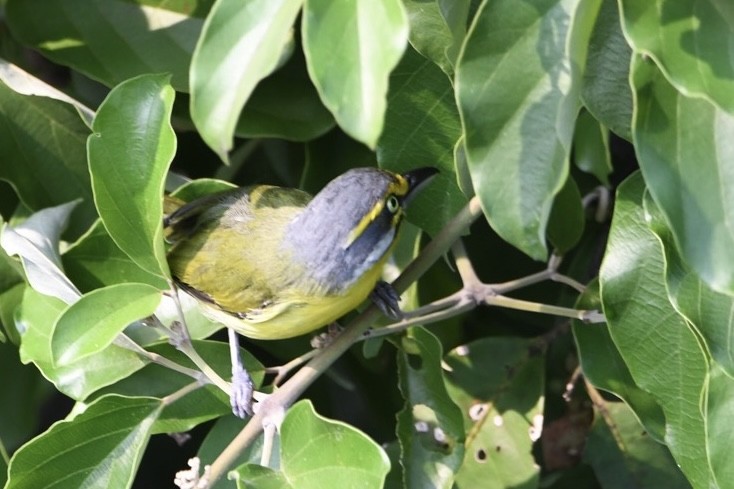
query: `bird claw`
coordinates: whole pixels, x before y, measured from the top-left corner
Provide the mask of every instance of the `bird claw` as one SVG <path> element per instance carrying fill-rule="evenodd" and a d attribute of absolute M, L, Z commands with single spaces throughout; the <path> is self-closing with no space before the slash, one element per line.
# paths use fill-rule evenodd
<path fill-rule="evenodd" d="M 253 397 L 254 385 L 248 373 L 242 368 L 237 369 L 233 369 L 233 375 L 231 385 L 230 401 L 232 409 L 234 415 L 240 418 L 245 418 L 245 415 L 253 415 Z"/>
<path fill-rule="evenodd" d="M 370 295 L 372 302 L 376 304 L 385 315 L 394 320 L 398 320 L 404 317 L 399 305 L 400 296 L 390 283 L 379 281 L 376 284 L 374 289 Z"/>

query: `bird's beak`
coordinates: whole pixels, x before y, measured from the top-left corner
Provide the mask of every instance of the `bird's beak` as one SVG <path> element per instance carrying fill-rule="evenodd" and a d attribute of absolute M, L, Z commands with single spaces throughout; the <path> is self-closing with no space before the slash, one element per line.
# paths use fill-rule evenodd
<path fill-rule="evenodd" d="M 407 205 L 419 191 L 421 189 L 431 181 L 433 177 L 439 173 L 439 170 L 433 167 L 421 167 L 402 174 L 402 175 L 408 182 L 409 188 L 408 192 L 403 199 L 403 205 Z"/>

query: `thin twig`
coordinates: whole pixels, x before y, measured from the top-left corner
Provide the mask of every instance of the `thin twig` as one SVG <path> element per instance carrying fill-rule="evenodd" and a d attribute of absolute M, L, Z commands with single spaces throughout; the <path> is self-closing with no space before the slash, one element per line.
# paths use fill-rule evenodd
<path fill-rule="evenodd" d="M 379 309 L 372 304 L 349 324 L 345 331 L 299 370 L 269 397 L 260 402 L 256 413 L 243 429 L 212 463 L 209 482 L 211 488 L 236 460 L 238 456 L 259 434 L 263 428 L 263 421 L 278 411 L 282 411 L 289 406 L 336 360 L 351 347 L 380 315 Z M 478 198 L 474 197 L 435 237 L 408 266 L 392 285 L 400 293 L 427 271 L 429 267 L 445 253 L 451 246 L 482 213 Z"/>

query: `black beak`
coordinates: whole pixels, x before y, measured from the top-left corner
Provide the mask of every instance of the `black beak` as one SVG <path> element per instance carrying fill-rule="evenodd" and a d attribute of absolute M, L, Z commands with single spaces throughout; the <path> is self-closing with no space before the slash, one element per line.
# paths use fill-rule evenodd
<path fill-rule="evenodd" d="M 403 205 L 407 205 L 418 192 L 421 189 L 429 183 L 435 175 L 439 174 L 439 170 L 433 167 L 422 167 L 403 173 L 402 176 L 408 181 L 409 187 L 408 192 L 403 199 Z"/>

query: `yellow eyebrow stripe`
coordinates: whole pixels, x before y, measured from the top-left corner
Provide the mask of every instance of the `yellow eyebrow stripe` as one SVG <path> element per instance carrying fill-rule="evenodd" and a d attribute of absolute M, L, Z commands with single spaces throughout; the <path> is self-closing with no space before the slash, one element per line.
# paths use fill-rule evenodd
<path fill-rule="evenodd" d="M 343 246 L 345 250 L 352 244 L 377 217 L 383 211 L 385 204 L 385 199 L 380 199 L 372 209 L 363 217 L 355 228 L 350 232 L 349 236 Z M 409 185 L 407 179 L 398 174 L 393 174 L 394 180 L 388 184 L 386 196 L 391 194 L 401 198 L 409 192 Z M 399 221 L 402 214 L 402 207 L 395 214 L 393 218 L 393 225 L 396 225 Z"/>

